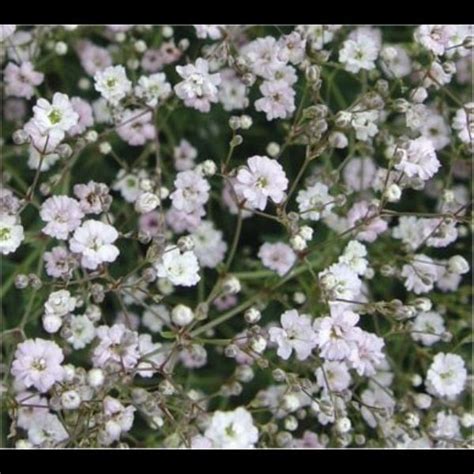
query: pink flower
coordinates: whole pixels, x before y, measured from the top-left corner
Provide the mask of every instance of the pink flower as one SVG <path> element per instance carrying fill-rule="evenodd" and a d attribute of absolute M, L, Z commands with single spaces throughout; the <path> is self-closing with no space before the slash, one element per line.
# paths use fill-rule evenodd
<path fill-rule="evenodd" d="M 284 312 L 281 316 L 281 328 L 277 327 L 273 327 L 269 329 L 270 341 L 275 342 L 278 346 L 277 352 L 278 356 L 287 361 L 294 349 L 298 360 L 304 360 L 308 358 L 311 353 L 313 348 L 317 345 L 317 341 L 316 336 L 311 325 L 311 318 L 307 315 L 299 315 L 296 310 L 290 310 Z"/>
<path fill-rule="evenodd" d="M 175 168 L 179 171 L 184 171 L 193 168 L 195 160 L 197 156 L 197 151 L 186 139 L 182 139 L 178 146 L 174 147 L 174 155 L 173 153 Z"/>
<path fill-rule="evenodd" d="M 194 64 L 189 64 L 185 66 L 177 66 L 176 71 L 184 80 L 177 84 L 174 89 L 177 96 L 183 100 L 186 106 L 194 108 L 202 112 L 209 112 L 211 104 L 218 102 L 218 90 L 217 86 L 221 83 L 221 79 L 219 74 L 209 74 L 209 64 L 204 58 L 198 58 Z"/>
<path fill-rule="evenodd" d="M 61 364 L 64 360 L 64 356 L 62 350 L 56 343 L 38 338 L 28 340 L 19 344 L 16 350 L 11 372 L 17 381 L 22 383 L 27 388 L 33 386 L 43 393 L 47 391 L 57 382 L 62 380 L 64 376 L 64 370 Z"/>
<path fill-rule="evenodd" d="M 76 125 L 69 129 L 68 133 L 71 137 L 83 133 L 86 129 L 94 124 L 93 111 L 91 106 L 88 102 L 78 97 L 71 98 L 71 103 L 72 107 L 79 117 L 78 123 Z"/>
<path fill-rule="evenodd" d="M 194 212 L 205 204 L 209 198 L 209 194 L 210 186 L 207 180 L 195 171 L 188 170 L 188 171 L 179 172 L 174 182 L 175 190 L 170 196 L 173 207 L 179 211 L 183 211 L 187 213 L 192 213 Z"/>
<path fill-rule="evenodd" d="M 4 71 L 5 90 L 6 94 L 18 97 L 24 97 L 29 100 L 34 94 L 34 87 L 40 85 L 44 79 L 44 74 L 34 70 L 33 65 L 29 62 L 24 62 L 19 66 L 13 63 L 8 63 Z"/>
<path fill-rule="evenodd" d="M 351 353 L 349 359 L 352 367 L 357 371 L 359 375 L 370 376 L 374 375 L 376 371 L 376 366 L 381 363 L 385 357 L 382 351 L 385 344 L 383 339 L 371 333 L 361 330 L 357 332 L 356 342 L 357 346 L 357 350 Z"/>
<path fill-rule="evenodd" d="M 200 207 L 194 211 L 190 213 L 183 211 L 178 210 L 173 207 L 167 211 L 166 216 L 166 222 L 172 229 L 175 233 L 192 232 L 197 229 L 205 213 L 204 207 Z"/>
<path fill-rule="evenodd" d="M 112 199 L 112 198 L 109 194 L 109 187 L 103 183 L 97 183 L 94 181 L 90 181 L 86 184 L 78 184 L 74 185 L 74 194 L 80 201 L 80 207 L 85 214 L 99 214 L 109 209 Z"/>
<path fill-rule="evenodd" d="M 117 127 L 117 132 L 119 136 L 131 146 L 140 146 L 145 144 L 149 140 L 155 139 L 156 131 L 154 126 L 151 122 L 152 120 L 152 116 L 151 112 L 143 114 L 141 110 L 126 110 L 121 121 L 124 125 Z"/>
<path fill-rule="evenodd" d="M 441 165 L 437 158 L 433 143 L 427 138 L 422 136 L 414 140 L 410 140 L 407 149 L 403 150 L 403 154 L 400 162 L 395 165 L 396 169 L 405 173 L 410 178 L 417 177 L 425 181 L 429 179 L 437 173 Z"/>
<path fill-rule="evenodd" d="M 255 110 L 267 113 L 266 114 L 266 118 L 270 121 L 277 118 L 285 119 L 290 117 L 296 109 L 294 100 L 295 96 L 295 92 L 291 86 L 284 80 L 277 80 L 275 81 L 264 81 L 260 88 L 263 97 L 259 99 L 255 102 Z"/>
<path fill-rule="evenodd" d="M 362 191 L 370 188 L 376 173 L 376 167 L 372 158 L 368 157 L 363 158 L 354 158 L 350 160 L 348 164 L 344 167 L 343 174 L 345 184 L 353 191 Z"/>
<path fill-rule="evenodd" d="M 364 221 L 366 221 L 366 223 L 357 227 L 354 231 L 358 240 L 373 242 L 376 240 L 378 235 L 386 231 L 388 227 L 387 222 L 381 218 L 376 216 L 375 211 L 371 209 L 367 201 L 360 201 L 355 203 L 349 211 L 347 216 L 349 229 L 359 224 Z"/>
<path fill-rule="evenodd" d="M 236 178 L 236 182 L 234 187 L 237 193 L 242 195 L 247 201 L 250 206 L 260 210 L 264 210 L 267 204 L 267 199 L 270 198 L 277 204 L 283 201 L 288 184 L 288 180 L 282 167 L 277 161 L 264 156 L 255 155 L 247 160 L 247 166 L 240 169 Z"/>
<path fill-rule="evenodd" d="M 280 242 L 276 243 L 264 243 L 260 248 L 258 256 L 262 261 L 263 266 L 275 271 L 280 276 L 285 275 L 295 263 L 297 257 L 291 247 L 283 243 Z"/>
<path fill-rule="evenodd" d="M 92 77 L 97 72 L 106 68 L 112 65 L 112 58 L 107 49 L 98 46 L 88 41 L 81 41 L 77 49 L 81 64 L 85 71 Z"/>
<path fill-rule="evenodd" d="M 111 362 L 115 362 L 120 367 L 127 369 L 131 369 L 135 367 L 140 357 L 138 334 L 134 331 L 129 330 L 122 324 L 116 324 L 110 327 L 108 326 L 101 326 L 96 330 L 96 335 L 99 340 L 99 344 L 95 349 L 92 356 L 92 360 L 95 367 L 104 367 Z"/>
<path fill-rule="evenodd" d="M 139 220 L 139 227 L 140 231 L 148 235 L 153 237 L 157 235 L 160 230 L 160 213 L 157 211 L 152 211 L 145 214 L 140 215 Z"/>
<path fill-rule="evenodd" d="M 76 259 L 67 249 L 58 246 L 53 248 L 50 252 L 46 252 L 43 257 L 46 265 L 46 273 L 50 276 L 56 278 L 61 278 L 66 279 L 71 277 L 74 270 L 77 267 L 78 263 Z"/>
<path fill-rule="evenodd" d="M 42 220 L 48 223 L 43 229 L 43 233 L 61 240 L 66 240 L 71 232 L 75 230 L 79 226 L 84 215 L 81 209 L 78 201 L 67 196 L 60 196 L 56 195 L 49 198 L 41 205 L 40 215 Z"/>
<path fill-rule="evenodd" d="M 57 129 L 51 129 L 47 131 L 41 131 L 33 118 L 27 122 L 23 128 L 30 138 L 31 144 L 36 151 L 36 152 L 48 155 L 54 152 L 57 146 L 60 144 L 64 137 L 64 131 Z"/>
<path fill-rule="evenodd" d="M 320 349 L 320 353 L 323 358 L 330 360 L 340 360 L 347 359 L 356 348 L 357 330 L 356 325 L 359 320 L 359 315 L 349 310 L 345 309 L 345 305 L 337 305 L 331 307 L 332 314 L 328 317 L 320 318 L 315 321 L 314 327 L 317 337 L 317 344 Z"/>

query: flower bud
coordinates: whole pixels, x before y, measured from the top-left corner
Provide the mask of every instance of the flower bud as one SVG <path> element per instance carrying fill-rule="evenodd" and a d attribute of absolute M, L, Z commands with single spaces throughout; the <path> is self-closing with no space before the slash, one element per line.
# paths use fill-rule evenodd
<path fill-rule="evenodd" d="M 171 314 L 171 318 L 174 324 L 178 326 L 185 326 L 191 323 L 194 318 L 194 314 L 191 308 L 182 304 L 179 304 L 173 308 Z"/>

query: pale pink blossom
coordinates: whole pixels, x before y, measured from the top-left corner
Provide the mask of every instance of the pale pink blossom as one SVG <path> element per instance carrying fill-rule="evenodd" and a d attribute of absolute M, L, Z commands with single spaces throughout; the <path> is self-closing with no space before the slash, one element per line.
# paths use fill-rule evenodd
<path fill-rule="evenodd" d="M 15 358 L 12 364 L 11 372 L 15 379 L 23 384 L 26 388 L 33 387 L 43 393 L 48 391 L 55 383 L 63 380 L 64 374 L 64 370 L 62 364 L 64 357 L 62 350 L 56 343 L 38 338 L 26 340 L 18 345 L 15 354 Z"/>
<path fill-rule="evenodd" d="M 11 62 L 6 67 L 4 71 L 5 91 L 6 95 L 9 95 L 29 99 L 35 94 L 35 87 L 40 85 L 44 79 L 44 74 L 39 72 L 35 71 L 31 62 L 22 62 L 19 66 Z"/>
<path fill-rule="evenodd" d="M 273 243 L 266 242 L 259 248 L 258 256 L 261 260 L 263 265 L 268 268 L 275 271 L 280 276 L 285 275 L 296 262 L 297 256 L 290 246 L 281 242 Z"/>
<path fill-rule="evenodd" d="M 60 240 L 64 240 L 68 239 L 69 234 L 79 226 L 84 215 L 78 201 L 67 196 L 56 195 L 49 198 L 42 204 L 40 212 L 41 219 L 48 224 L 42 229 L 43 233 Z"/>
<path fill-rule="evenodd" d="M 247 160 L 247 165 L 239 170 L 236 179 L 234 189 L 244 197 L 250 206 L 260 210 L 264 210 L 267 204 L 268 197 L 278 204 L 283 201 L 288 184 L 288 180 L 280 163 L 265 156 L 260 156 L 256 155 Z"/>

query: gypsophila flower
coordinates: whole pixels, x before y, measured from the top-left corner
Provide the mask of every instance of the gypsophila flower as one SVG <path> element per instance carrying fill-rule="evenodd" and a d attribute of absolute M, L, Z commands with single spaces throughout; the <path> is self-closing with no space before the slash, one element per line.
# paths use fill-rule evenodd
<path fill-rule="evenodd" d="M 200 208 L 206 203 L 209 197 L 209 191 L 210 187 L 208 181 L 194 171 L 190 170 L 178 173 L 177 177 L 174 183 L 176 189 L 170 196 L 174 208 L 179 211 L 183 211 L 187 213 L 191 213 Z"/>
<path fill-rule="evenodd" d="M 429 257 L 423 254 L 416 254 L 410 263 L 403 265 L 401 275 L 405 279 L 404 284 L 408 291 L 412 291 L 416 294 L 421 294 L 426 293 L 432 290 L 434 283 L 438 278 L 438 272 L 434 261 Z"/>
<path fill-rule="evenodd" d="M 327 217 L 330 213 L 335 204 L 334 199 L 328 192 L 329 188 L 323 183 L 316 183 L 312 186 L 299 192 L 296 199 L 299 209 L 299 211 L 303 218 L 306 219 L 317 221 L 323 217 Z"/>
<path fill-rule="evenodd" d="M 450 353 L 437 353 L 426 375 L 426 382 L 428 385 L 429 392 L 438 397 L 445 397 L 452 400 L 463 391 L 467 376 L 467 373 L 463 359 L 459 355 Z"/>
<path fill-rule="evenodd" d="M 318 385 L 327 391 L 328 390 L 335 392 L 340 392 L 348 388 L 352 380 L 348 367 L 344 362 L 332 361 L 326 361 L 322 365 L 316 369 L 315 374 Z"/>
<path fill-rule="evenodd" d="M 198 259 L 201 266 L 204 267 L 215 268 L 218 264 L 224 260 L 225 253 L 227 249 L 227 245 L 223 239 L 223 235 L 222 232 L 214 228 L 214 224 L 209 221 L 202 221 L 201 223 L 191 235 L 194 243 L 194 252 Z"/>
<path fill-rule="evenodd" d="M 79 120 L 79 116 L 75 111 L 67 95 L 58 92 L 53 95 L 53 99 L 51 103 L 41 97 L 33 108 L 34 114 L 34 123 L 43 134 L 53 130 L 64 133 L 68 131 L 73 127 L 77 125 Z"/>
<path fill-rule="evenodd" d="M 264 156 L 253 156 L 247 160 L 247 166 L 239 169 L 236 177 L 235 190 L 243 196 L 251 207 L 262 210 L 266 208 L 268 197 L 278 204 L 283 200 L 288 185 L 288 181 L 281 165 L 276 161 Z"/>
<path fill-rule="evenodd" d="M 268 268 L 275 271 L 278 275 L 282 276 L 287 273 L 294 264 L 297 258 L 296 254 L 291 248 L 291 247 L 281 242 L 276 243 L 265 243 L 259 248 L 258 256 L 261 260 L 263 265 Z"/>
<path fill-rule="evenodd" d="M 228 412 L 216 411 L 213 415 L 209 426 L 203 435 L 211 441 L 213 448 L 236 449 L 246 449 L 253 448 L 258 439 L 259 435 L 258 430 L 253 423 L 251 414 L 245 408 L 240 407 L 235 410 Z"/>
<path fill-rule="evenodd" d="M 95 84 L 94 83 L 95 88 L 102 96 L 105 99 L 113 105 L 117 104 L 131 92 L 132 88 L 132 83 L 128 80 L 124 66 L 119 65 L 117 66 L 110 66 L 102 70 L 97 71 L 94 76 Z"/>
<path fill-rule="evenodd" d="M 375 61 L 379 53 L 379 49 L 375 41 L 369 35 L 361 35 L 359 38 L 346 40 L 343 45 L 343 47 L 339 52 L 339 60 L 344 66 L 346 70 L 353 73 L 357 73 L 361 70 L 370 70 L 375 68 Z"/>
<path fill-rule="evenodd" d="M 183 100 L 186 106 L 194 108 L 202 112 L 210 112 L 211 103 L 218 102 L 218 90 L 217 86 L 221 83 L 221 79 L 219 74 L 209 74 L 209 62 L 202 58 L 198 58 L 194 64 L 189 64 L 185 66 L 177 66 L 176 70 L 183 80 L 174 87 L 176 95 Z"/>
<path fill-rule="evenodd" d="M 255 107 L 257 111 L 265 112 L 267 120 L 273 120 L 277 118 L 284 119 L 290 117 L 296 109 L 294 102 L 295 92 L 287 82 L 283 80 L 277 80 L 273 81 L 264 81 L 260 88 L 263 97 L 255 101 Z"/>
<path fill-rule="evenodd" d="M 269 331 L 270 341 L 275 342 L 278 346 L 277 354 L 283 359 L 287 361 L 294 349 L 298 360 L 304 360 L 308 358 L 312 350 L 316 345 L 316 335 L 312 329 L 311 320 L 307 314 L 299 315 L 296 310 L 291 310 L 284 312 L 281 316 L 281 328 L 277 327 L 272 327 Z"/>
<path fill-rule="evenodd" d="M 33 65 L 29 62 L 23 62 L 19 66 L 13 63 L 8 63 L 4 71 L 5 83 L 6 83 L 5 90 L 6 94 L 18 97 L 24 97 L 29 100 L 35 93 L 35 87 L 40 85 L 44 79 L 44 74 L 39 72 L 35 71 Z"/>
<path fill-rule="evenodd" d="M 62 364 L 64 357 L 62 350 L 56 343 L 39 338 L 26 340 L 18 345 L 15 354 L 15 358 L 12 364 L 11 372 L 15 379 L 23 384 L 28 388 L 33 386 L 42 393 L 46 392 L 57 382 L 62 380 L 64 376 L 64 370 Z"/>
<path fill-rule="evenodd" d="M 56 195 L 46 200 L 41 207 L 40 215 L 42 220 L 48 224 L 42 229 L 43 233 L 61 240 L 67 240 L 70 233 L 76 229 L 81 223 L 81 219 L 85 216 L 78 201 L 67 196 L 60 196 Z"/>
<path fill-rule="evenodd" d="M 101 326 L 96 329 L 96 336 L 100 342 L 94 350 L 92 360 L 95 367 L 105 368 L 108 363 L 117 363 L 119 367 L 123 367 L 126 369 L 131 369 L 135 367 L 140 356 L 138 348 L 138 337 L 137 333 L 128 329 L 122 324 L 116 324 L 110 327 L 108 326 Z"/>
<path fill-rule="evenodd" d="M 186 251 L 182 253 L 180 251 L 177 247 L 168 246 L 165 250 L 161 258 L 154 264 L 158 277 L 169 279 L 173 285 L 186 286 L 193 286 L 197 284 L 200 279 L 199 270 L 199 264 L 196 255 L 191 251 Z"/>
<path fill-rule="evenodd" d="M 144 100 L 145 104 L 151 107 L 156 107 L 157 105 L 162 103 L 170 96 L 172 91 L 171 86 L 167 81 L 164 73 L 157 73 L 149 76 L 141 76 L 134 90 L 137 97 Z"/>
<path fill-rule="evenodd" d="M 396 169 L 404 172 L 409 177 L 418 177 L 423 180 L 426 180 L 432 177 L 437 172 L 441 165 L 437 158 L 432 142 L 425 137 L 421 137 L 410 141 L 408 147 L 402 155 L 400 162 L 395 165 Z"/>
<path fill-rule="evenodd" d="M 119 254 L 118 248 L 113 243 L 118 239 L 118 234 L 115 228 L 107 224 L 93 220 L 86 220 L 80 227 L 76 229 L 69 243 L 70 250 L 81 255 L 81 264 L 85 269 L 95 270 L 101 264 L 105 262 L 109 263 L 115 261 Z"/>
<path fill-rule="evenodd" d="M 419 341 L 426 346 L 430 346 L 441 340 L 441 337 L 445 330 L 444 320 L 440 314 L 434 311 L 425 312 L 419 313 L 414 320 L 411 326 L 411 336 L 415 341 Z"/>
<path fill-rule="evenodd" d="M 24 230 L 22 225 L 18 222 L 16 217 L 0 213 L 0 251 L 3 255 L 7 255 L 17 250 L 24 238 Z"/>

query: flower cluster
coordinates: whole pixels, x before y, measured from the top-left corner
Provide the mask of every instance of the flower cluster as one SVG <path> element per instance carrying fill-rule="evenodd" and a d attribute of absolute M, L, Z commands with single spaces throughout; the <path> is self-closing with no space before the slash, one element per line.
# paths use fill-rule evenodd
<path fill-rule="evenodd" d="M 1 445 L 19 448 L 122 448 L 131 447 L 217 449 L 289 448 L 473 448 L 471 274 L 473 132 L 472 71 L 473 28 L 468 25 L 374 26 L 323 25 L 88 25 L 0 26 L 3 79 L 0 200 L 0 252 L 2 256 L 2 400 L 10 425 Z"/>

